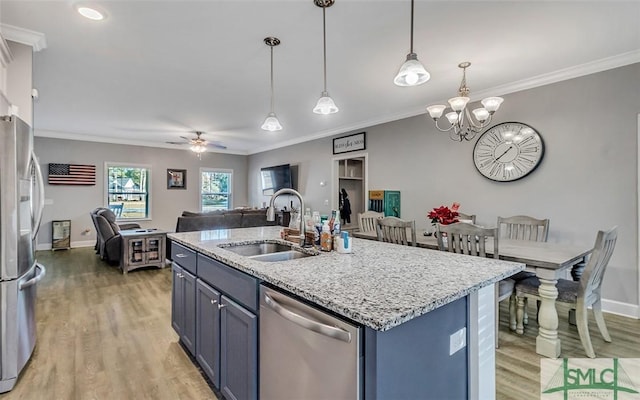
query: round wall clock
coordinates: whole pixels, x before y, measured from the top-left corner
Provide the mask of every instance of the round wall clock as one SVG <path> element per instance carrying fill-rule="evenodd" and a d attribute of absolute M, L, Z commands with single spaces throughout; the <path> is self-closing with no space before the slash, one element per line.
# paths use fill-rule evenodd
<path fill-rule="evenodd" d="M 476 168 L 482 175 L 489 179 L 502 182 L 513 181 L 523 178 L 530 173 L 538 166 L 544 155 L 544 143 L 539 133 L 531 127 L 525 124 L 517 122 L 506 122 L 494 126 L 485 131 L 476 142 L 473 152 L 473 157 Z"/>

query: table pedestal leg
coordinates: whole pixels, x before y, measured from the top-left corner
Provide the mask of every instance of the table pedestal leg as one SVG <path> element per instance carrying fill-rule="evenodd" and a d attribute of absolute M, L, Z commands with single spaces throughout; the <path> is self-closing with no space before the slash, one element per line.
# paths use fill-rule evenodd
<path fill-rule="evenodd" d="M 538 291 L 541 298 L 540 308 L 538 317 L 539 329 L 539 333 L 536 339 L 536 352 L 541 355 L 551 358 L 555 358 L 559 357 L 561 350 L 561 344 L 557 334 L 558 322 L 558 316 L 555 304 L 558 294 L 556 286 L 557 279 L 547 279 L 539 278 L 540 284 Z"/>

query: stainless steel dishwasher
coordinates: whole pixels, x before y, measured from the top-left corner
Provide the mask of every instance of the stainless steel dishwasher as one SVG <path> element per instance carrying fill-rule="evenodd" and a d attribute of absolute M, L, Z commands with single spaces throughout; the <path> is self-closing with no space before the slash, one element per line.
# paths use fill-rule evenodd
<path fill-rule="evenodd" d="M 361 381 L 361 328 L 330 315 L 282 293 L 261 285 L 260 294 L 260 400 L 323 400 L 362 399 Z"/>

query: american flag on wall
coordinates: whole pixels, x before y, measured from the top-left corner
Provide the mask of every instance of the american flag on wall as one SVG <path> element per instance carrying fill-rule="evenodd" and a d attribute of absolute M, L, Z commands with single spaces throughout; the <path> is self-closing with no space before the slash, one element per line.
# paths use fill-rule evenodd
<path fill-rule="evenodd" d="M 50 163 L 49 166 L 48 184 L 75 185 L 96 185 L 95 174 L 95 165 L 62 164 Z"/>

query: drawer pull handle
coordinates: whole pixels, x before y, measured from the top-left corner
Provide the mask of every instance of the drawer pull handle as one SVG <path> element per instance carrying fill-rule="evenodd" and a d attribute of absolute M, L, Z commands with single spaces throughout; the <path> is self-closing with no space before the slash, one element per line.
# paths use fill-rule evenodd
<path fill-rule="evenodd" d="M 217 300 L 211 299 L 211 303 L 212 305 L 217 303 Z"/>
<path fill-rule="evenodd" d="M 218 309 L 222 309 L 223 308 L 227 306 L 224 304 L 218 304 Z"/>
<path fill-rule="evenodd" d="M 178 278 L 182 278 L 185 276 L 183 274 L 179 273 L 176 274 Z"/>
<path fill-rule="evenodd" d="M 188 255 L 180 253 L 175 255 L 177 256 L 175 257 L 180 258 L 184 258 L 188 257 Z"/>

